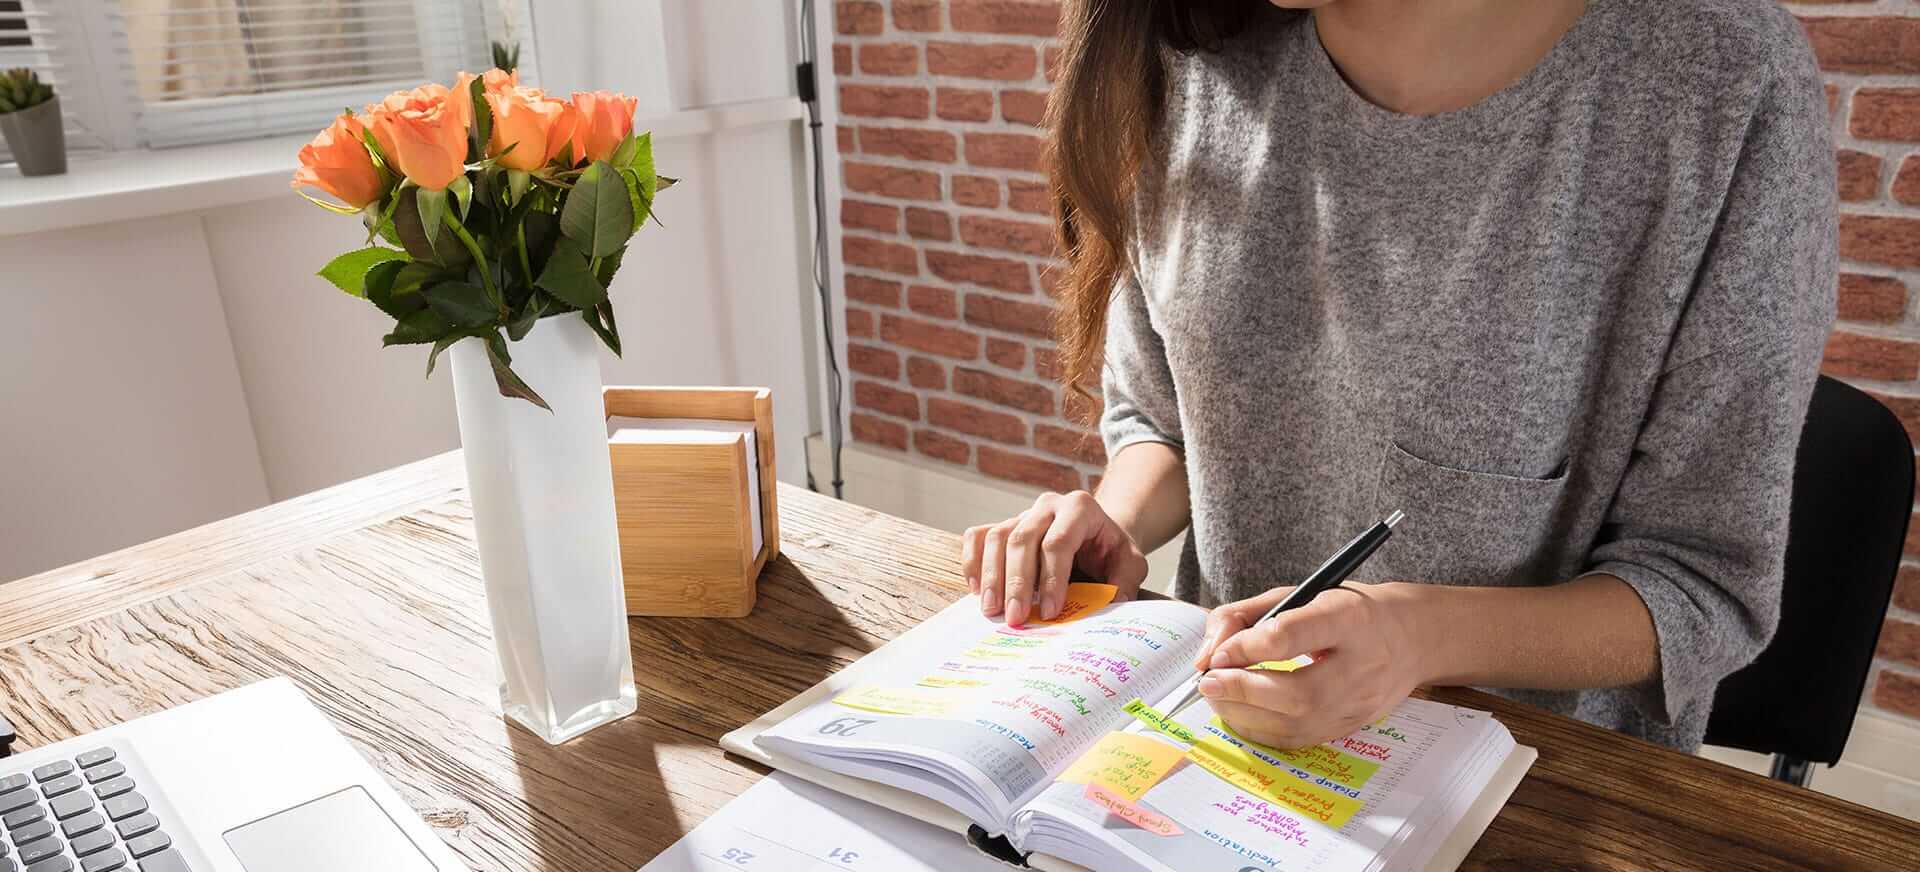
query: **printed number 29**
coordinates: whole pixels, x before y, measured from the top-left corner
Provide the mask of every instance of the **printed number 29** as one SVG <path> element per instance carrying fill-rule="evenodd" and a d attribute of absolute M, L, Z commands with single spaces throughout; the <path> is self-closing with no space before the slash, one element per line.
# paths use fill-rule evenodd
<path fill-rule="evenodd" d="M 722 855 L 722 860 L 743 866 L 747 864 L 755 855 L 750 852 L 736 848 L 727 848 Z"/>
<path fill-rule="evenodd" d="M 836 735 L 844 737 L 852 737 L 856 729 L 875 723 L 875 719 L 837 718 L 819 727 L 818 732 L 823 735 Z"/>

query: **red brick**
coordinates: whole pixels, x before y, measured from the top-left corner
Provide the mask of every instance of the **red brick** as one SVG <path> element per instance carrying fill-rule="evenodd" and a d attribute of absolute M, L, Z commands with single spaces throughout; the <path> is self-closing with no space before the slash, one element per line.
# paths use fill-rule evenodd
<path fill-rule="evenodd" d="M 843 199 L 840 212 L 842 228 L 871 230 L 889 234 L 897 232 L 900 226 L 900 208 L 895 206 L 848 199 Z"/>
<path fill-rule="evenodd" d="M 1102 443 L 1092 431 L 1072 430 L 1043 423 L 1034 425 L 1033 437 L 1035 447 L 1046 452 L 1089 464 L 1105 466 L 1106 456 Z"/>
<path fill-rule="evenodd" d="M 846 311 L 846 332 L 849 337 L 856 338 L 871 338 L 875 335 L 874 320 L 871 312 L 859 309 L 849 308 Z"/>
<path fill-rule="evenodd" d="M 943 0 L 893 0 L 892 7 L 894 26 L 902 31 L 925 32 L 936 32 L 942 29 L 941 19 Z"/>
<path fill-rule="evenodd" d="M 988 91 L 941 87 L 936 92 L 938 118 L 954 121 L 987 121 L 991 119 L 993 110 L 993 94 Z"/>
<path fill-rule="evenodd" d="M 919 398 L 914 393 L 874 382 L 862 380 L 854 383 L 853 398 L 856 406 L 875 410 L 912 421 L 920 421 Z"/>
<path fill-rule="evenodd" d="M 928 358 L 913 356 L 907 360 L 907 372 L 909 383 L 918 389 L 945 390 L 947 386 L 947 377 L 944 365 Z"/>
<path fill-rule="evenodd" d="M 937 42 L 928 43 L 926 49 L 928 71 L 932 74 L 1009 81 L 1031 80 L 1038 68 L 1035 49 L 1029 45 Z"/>
<path fill-rule="evenodd" d="M 997 337 L 987 337 L 985 353 L 988 360 L 998 366 L 1014 370 L 1024 370 L 1026 361 L 1026 346 L 1022 343 Z"/>
<path fill-rule="evenodd" d="M 936 210 L 914 207 L 906 211 L 906 227 L 909 235 L 917 239 L 940 241 L 951 241 L 953 237 L 953 221 L 947 213 Z"/>
<path fill-rule="evenodd" d="M 999 182 L 993 178 L 981 176 L 954 175 L 951 182 L 952 186 L 951 198 L 956 204 L 976 207 L 993 208 L 1000 205 Z"/>
<path fill-rule="evenodd" d="M 1920 513 L 1911 516 L 1903 544 L 1903 554 L 1910 556 L 1920 556 Z"/>
<path fill-rule="evenodd" d="M 857 145 L 855 129 L 849 126 L 841 125 L 836 127 L 838 147 L 842 153 L 852 153 L 857 151 Z"/>
<path fill-rule="evenodd" d="M 1059 368 L 1058 352 L 1054 349 L 1047 347 L 1036 347 L 1034 351 L 1036 375 L 1049 381 L 1059 381 L 1061 374 Z"/>
<path fill-rule="evenodd" d="M 1839 228 L 1839 252 L 1842 258 L 1902 268 L 1920 268 L 1920 218 L 1841 214 Z"/>
<path fill-rule="evenodd" d="M 930 95 L 925 87 L 909 87 L 842 84 L 839 90 L 839 109 L 843 115 L 869 117 L 890 117 L 912 119 L 926 119 L 929 115 Z"/>
<path fill-rule="evenodd" d="M 943 287 L 924 285 L 916 285 L 908 289 L 907 300 L 909 308 L 918 313 L 929 316 L 946 319 L 957 319 L 959 314 L 957 297 L 954 291 Z"/>
<path fill-rule="evenodd" d="M 1048 96 L 1045 91 L 1001 90 L 1000 95 L 1001 117 L 1007 121 L 1040 127 L 1044 121 Z"/>
<path fill-rule="evenodd" d="M 848 300 L 898 309 L 900 304 L 902 284 L 898 282 L 852 274 L 846 274 L 845 279 L 845 292 Z"/>
<path fill-rule="evenodd" d="M 964 315 L 967 322 L 976 325 L 1043 338 L 1052 338 L 1051 327 L 1054 310 L 1050 305 L 1027 303 L 976 293 L 967 295 Z M 1920 346 L 1913 347 L 1920 352 Z"/>
<path fill-rule="evenodd" d="M 914 447 L 922 454 L 946 462 L 965 465 L 968 461 L 970 446 L 964 441 L 930 429 L 919 429 L 914 434 Z"/>
<path fill-rule="evenodd" d="M 1906 340 L 1871 336 L 1836 329 L 1828 338 L 1822 371 L 1830 375 L 1843 378 L 1861 378 L 1894 381 L 1910 381 L 1920 376 L 1920 344 Z M 969 321 L 973 313 L 970 297 L 968 311 Z"/>
<path fill-rule="evenodd" d="M 1052 204 L 1048 186 L 1043 183 L 1019 179 L 1008 179 L 1009 194 L 1008 204 L 1013 210 L 1039 214 L 1051 214 Z"/>
<path fill-rule="evenodd" d="M 953 372 L 953 390 L 957 393 L 1041 415 L 1052 415 L 1055 407 L 1052 389 L 1035 384 L 976 369 L 956 367 Z"/>
<path fill-rule="evenodd" d="M 1038 256 L 1051 256 L 1054 252 L 1054 235 L 1052 226 L 1033 222 L 1011 220 L 975 215 L 963 215 L 959 220 L 959 233 L 963 242 L 975 247 L 996 249 Z"/>
<path fill-rule="evenodd" d="M 1836 154 L 1839 197 L 1841 201 L 1861 201 L 1874 199 L 1878 193 L 1882 159 L 1877 155 L 1841 148 Z"/>
<path fill-rule="evenodd" d="M 940 200 L 940 177 L 936 172 L 851 161 L 843 163 L 843 181 L 849 189 L 858 192 L 905 199 L 926 200 Z"/>
<path fill-rule="evenodd" d="M 1894 200 L 1907 205 L 1920 206 L 1920 152 L 1907 156 L 1902 162 L 1891 186 L 1891 192 Z"/>
<path fill-rule="evenodd" d="M 951 12 L 954 30 L 968 32 L 1055 36 L 1059 26 L 1060 4 L 1055 0 L 950 0 Z"/>
<path fill-rule="evenodd" d="M 912 276 L 919 274 L 917 250 L 909 245 L 855 236 L 844 236 L 842 258 L 845 264 L 870 268 Z"/>
<path fill-rule="evenodd" d="M 1901 565 L 1892 596 L 1892 604 L 1899 608 L 1914 612 L 1920 612 L 1920 566 Z"/>
<path fill-rule="evenodd" d="M 833 68 L 836 75 L 844 76 L 852 73 L 852 47 L 845 43 L 836 43 L 832 48 Z"/>
<path fill-rule="evenodd" d="M 1920 73 L 1920 18 L 1900 17 L 1809 17 L 1801 20 L 1822 69 L 1827 71 L 1869 74 L 1905 74 Z"/>
<path fill-rule="evenodd" d="M 972 331 L 894 315 L 889 314 L 882 316 L 881 337 L 889 343 L 932 354 L 964 360 L 973 360 L 979 357 L 980 337 Z"/>
<path fill-rule="evenodd" d="M 1920 445 L 1920 397 L 1900 396 L 1870 391 L 1871 396 L 1890 409 L 1901 422 L 1911 439 L 1916 445 Z"/>
<path fill-rule="evenodd" d="M 1025 134 L 987 133 L 968 133 L 966 137 L 965 150 L 967 161 L 974 166 L 1003 168 L 1031 172 L 1041 172 L 1044 142 L 1040 137 Z"/>
<path fill-rule="evenodd" d="M 849 367 L 856 372 L 890 380 L 898 380 L 901 370 L 901 361 L 898 354 L 887 349 L 860 344 L 850 343 L 847 348 Z"/>
<path fill-rule="evenodd" d="M 1911 718 L 1920 718 L 1920 678 L 1882 669 L 1873 691 L 1873 703 L 1877 706 Z"/>
<path fill-rule="evenodd" d="M 902 451 L 906 450 L 908 441 L 908 431 L 905 425 L 895 421 L 861 413 L 855 412 L 848 416 L 854 441 L 876 444 Z"/>
<path fill-rule="evenodd" d="M 1081 487 L 1081 474 L 1072 467 L 1024 454 L 1002 450 L 986 445 L 978 447 L 977 466 L 981 472 L 990 476 L 1022 483 L 1058 492 L 1069 492 Z"/>
<path fill-rule="evenodd" d="M 870 35 L 881 33 L 884 28 L 884 9 L 881 3 L 870 0 L 838 0 L 835 4 L 835 20 L 837 33 L 845 34 Z"/>
<path fill-rule="evenodd" d="M 1920 88 L 1862 87 L 1855 92 L 1851 102 L 1849 131 L 1853 136 L 1863 139 L 1920 142 Z M 1920 26 L 1920 19 L 1913 20 Z"/>
<path fill-rule="evenodd" d="M 1056 81 L 1060 73 L 1063 60 L 1063 51 L 1058 45 L 1048 45 L 1044 51 L 1043 56 L 1043 67 L 1045 71 L 1047 81 L 1051 83 Z"/>
<path fill-rule="evenodd" d="M 1883 625 L 1875 652 L 1875 656 L 1913 666 L 1920 666 L 1920 623 L 1889 617 Z"/>
<path fill-rule="evenodd" d="M 1896 278 L 1846 273 L 1839 276 L 1838 314 L 1842 320 L 1888 323 L 1897 321 L 1905 314 L 1907 291 L 1905 285 Z"/>
<path fill-rule="evenodd" d="M 951 282 L 979 285 L 1015 293 L 1030 293 L 1032 289 L 1028 265 L 1022 262 L 982 256 L 932 250 L 927 250 L 928 268 L 937 276 Z"/>
<path fill-rule="evenodd" d="M 1839 100 L 1839 90 L 1837 86 L 1829 82 L 1824 85 L 1824 90 L 1826 98 L 1830 121 L 1836 119 L 1838 114 Z"/>
<path fill-rule="evenodd" d="M 862 73 L 887 76 L 900 76 L 913 75 L 919 73 L 919 47 L 911 43 L 863 44 L 859 49 L 859 66 Z"/>
<path fill-rule="evenodd" d="M 865 153 L 892 156 L 921 161 L 952 162 L 957 158 L 958 142 L 954 135 L 945 131 L 920 129 L 863 127 L 860 131 Z"/>
<path fill-rule="evenodd" d="M 1014 415 L 940 397 L 928 397 L 927 402 L 927 420 L 934 425 L 966 434 L 1014 445 L 1025 445 L 1026 431 L 1025 423 Z"/>

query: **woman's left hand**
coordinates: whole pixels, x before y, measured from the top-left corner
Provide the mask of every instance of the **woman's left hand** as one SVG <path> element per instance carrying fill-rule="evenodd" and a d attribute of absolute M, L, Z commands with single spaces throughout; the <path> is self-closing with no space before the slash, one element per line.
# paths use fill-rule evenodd
<path fill-rule="evenodd" d="M 1328 590 L 1303 607 L 1283 613 L 1260 626 L 1247 629 L 1285 590 L 1218 607 L 1209 617 L 1208 636 L 1200 658 L 1212 670 L 1200 682 L 1200 689 L 1225 723 L 1247 739 L 1278 748 L 1304 747 L 1341 737 L 1384 715 L 1421 684 L 1420 653 L 1407 628 L 1405 603 L 1420 585 L 1396 584 L 1357 584 Z M 1313 663 L 1292 672 L 1242 668 L 1260 662 L 1289 660 L 1303 653 L 1311 655 Z"/>

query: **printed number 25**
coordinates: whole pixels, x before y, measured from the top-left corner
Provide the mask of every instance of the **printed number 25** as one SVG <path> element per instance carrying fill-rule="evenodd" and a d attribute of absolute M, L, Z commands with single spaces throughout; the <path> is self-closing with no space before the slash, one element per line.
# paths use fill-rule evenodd
<path fill-rule="evenodd" d="M 722 860 L 733 863 L 737 865 L 746 865 L 755 855 L 750 852 L 736 848 L 727 848 L 722 855 Z"/>
<path fill-rule="evenodd" d="M 836 735 L 844 737 L 852 737 L 856 729 L 875 723 L 875 719 L 837 718 L 819 727 L 818 732 L 823 735 Z"/>

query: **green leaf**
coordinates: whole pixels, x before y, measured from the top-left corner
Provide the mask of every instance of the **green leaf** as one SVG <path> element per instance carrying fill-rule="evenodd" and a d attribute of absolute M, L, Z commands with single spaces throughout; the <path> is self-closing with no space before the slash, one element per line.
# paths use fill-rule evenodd
<path fill-rule="evenodd" d="M 651 135 L 649 131 L 634 138 L 636 145 L 635 153 L 627 167 L 640 175 L 643 186 L 641 193 L 643 200 L 650 205 L 657 194 L 659 178 L 656 173 L 651 143 Z"/>
<path fill-rule="evenodd" d="M 427 303 L 419 292 L 421 286 L 446 279 L 445 273 L 438 267 L 429 262 L 413 262 L 402 265 L 392 276 L 390 280 L 376 284 L 374 280 L 380 268 L 369 272 L 368 299 L 384 312 L 397 320 L 426 307 Z"/>
<path fill-rule="evenodd" d="M 586 253 L 594 257 L 604 257 L 623 245 L 632 233 L 634 215 L 625 184 L 614 169 L 604 161 L 596 161 L 581 174 L 561 210 L 560 229 L 563 235 L 579 243 Z"/>
<path fill-rule="evenodd" d="M 629 235 L 636 232 L 644 225 L 645 219 L 650 213 L 650 202 L 643 197 L 644 181 L 636 170 L 628 168 L 619 170 L 628 193 L 632 212 L 635 217 L 635 223 Z"/>
<path fill-rule="evenodd" d="M 494 323 L 498 317 L 498 311 L 490 301 L 482 288 L 460 281 L 447 281 L 428 286 L 420 292 L 431 309 L 456 325 L 467 327 L 476 327 Z"/>
<path fill-rule="evenodd" d="M 365 282 L 368 271 L 378 265 L 392 261 L 404 261 L 408 259 L 404 252 L 377 246 L 373 246 L 344 253 L 336 257 L 317 273 L 348 294 L 358 297 L 365 297 Z"/>
<path fill-rule="evenodd" d="M 508 338 L 514 341 L 523 339 L 539 319 L 548 311 L 551 297 L 536 291 L 530 297 L 519 313 L 510 320 L 507 326 Z"/>
<path fill-rule="evenodd" d="M 509 169 L 505 172 L 508 184 L 508 202 L 516 205 L 520 203 L 531 187 L 532 177 L 527 171 Z"/>
<path fill-rule="evenodd" d="M 446 192 L 451 194 L 457 206 L 457 216 L 463 223 L 467 219 L 473 197 L 473 186 L 471 181 L 466 175 L 461 175 L 448 184 Z"/>
<path fill-rule="evenodd" d="M 485 98 L 483 76 L 477 76 L 470 82 L 469 91 L 473 112 L 473 121 L 470 129 L 471 133 L 469 161 L 476 161 L 485 156 L 490 140 L 490 136 L 493 120 L 491 105 Z"/>
<path fill-rule="evenodd" d="M 591 309 L 606 298 L 606 289 L 597 281 L 587 255 L 581 250 L 581 244 L 570 238 L 562 238 L 554 247 L 553 251 L 535 284 L 569 306 L 584 310 Z"/>
<path fill-rule="evenodd" d="M 396 198 L 392 224 L 406 252 L 417 261 L 431 261 L 458 272 L 472 259 L 470 255 L 453 233 L 442 233 L 429 237 L 422 222 L 421 207 L 417 205 L 419 198 L 429 193 L 414 186 L 407 186 Z M 444 192 L 439 192 L 444 211 Z"/>
<path fill-rule="evenodd" d="M 459 341 L 469 338 L 470 334 L 464 331 L 457 331 L 437 340 L 431 350 L 427 361 L 426 376 L 430 378 L 435 368 L 437 360 L 441 353 Z"/>
<path fill-rule="evenodd" d="M 392 308 L 391 290 L 396 277 L 409 264 L 402 261 L 387 261 L 375 265 L 366 272 L 364 285 L 365 297 L 382 311 L 397 318 L 404 315 L 405 311 L 396 312 Z"/>
<path fill-rule="evenodd" d="M 433 244 L 443 229 L 442 224 L 448 208 L 448 194 L 447 190 L 433 191 L 416 187 L 415 202 L 422 229 L 429 244 Z"/>
<path fill-rule="evenodd" d="M 617 357 L 622 355 L 621 346 L 613 316 L 611 301 L 604 301 L 594 309 L 581 312 L 586 322 Z"/>
<path fill-rule="evenodd" d="M 639 137 L 629 134 L 616 148 L 607 161 L 617 169 L 625 169 L 631 167 L 638 151 L 640 143 Z"/>
<path fill-rule="evenodd" d="M 433 310 L 424 308 L 410 314 L 399 320 L 394 331 L 383 337 L 383 346 L 389 346 L 407 344 L 423 344 L 437 341 L 453 329 L 453 325 Z"/>
<path fill-rule="evenodd" d="M 610 290 L 612 280 L 620 267 L 628 248 L 624 246 L 607 257 L 601 260 L 597 277 L 601 285 Z"/>
<path fill-rule="evenodd" d="M 499 391 L 503 397 L 524 399 L 551 412 L 550 406 L 510 368 L 510 358 L 505 341 L 498 332 L 489 332 L 485 337 L 487 351 Z"/>

